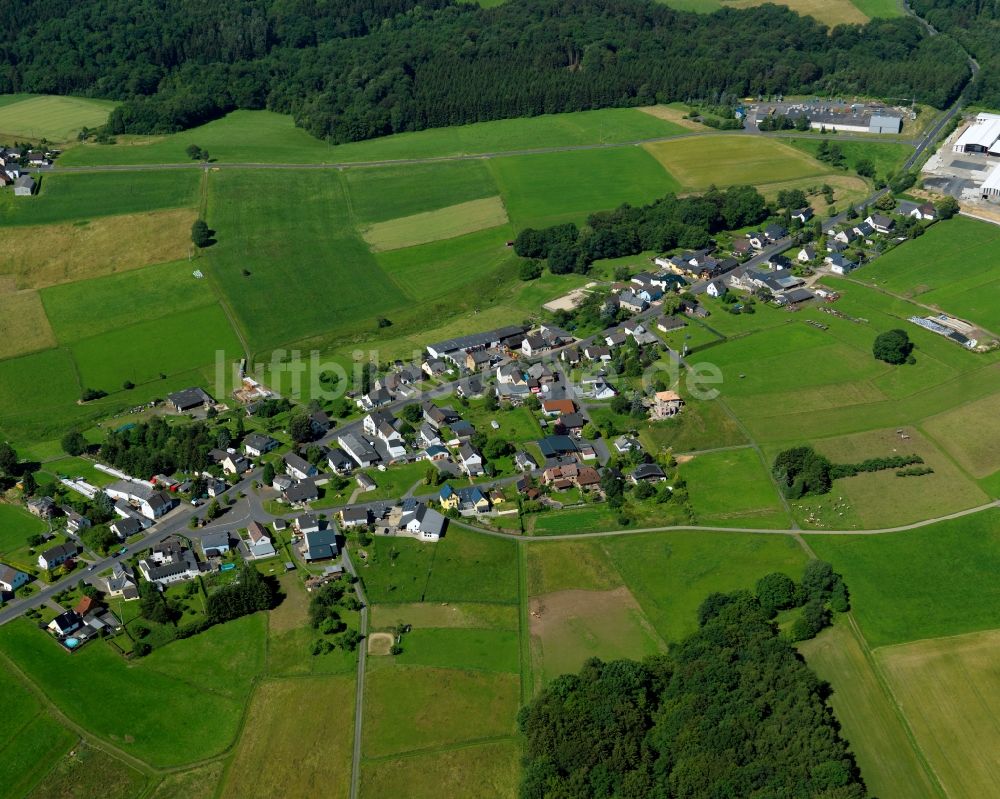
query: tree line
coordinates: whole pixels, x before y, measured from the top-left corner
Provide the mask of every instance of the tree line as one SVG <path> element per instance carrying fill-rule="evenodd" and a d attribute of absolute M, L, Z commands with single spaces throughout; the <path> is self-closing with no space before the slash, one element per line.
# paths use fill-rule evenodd
<path fill-rule="evenodd" d="M 828 493 L 831 489 L 833 480 L 857 475 L 862 473 L 896 469 L 924 464 L 922 457 L 916 454 L 870 458 L 858 463 L 835 464 L 809 446 L 800 446 L 781 451 L 775 458 L 772 469 L 772 473 L 785 496 L 792 499 Z M 909 476 L 932 473 L 929 469 L 900 474 L 897 470 L 897 476 Z"/>
<path fill-rule="evenodd" d="M 205 470 L 211 463 L 208 452 L 219 445 L 218 435 L 202 422 L 171 425 L 163 418 L 157 416 L 128 428 L 108 432 L 106 440 L 99 450 L 101 459 L 130 474 L 149 478 L 156 474 L 171 474 L 178 470 L 189 472 Z"/>
<path fill-rule="evenodd" d="M 832 28 L 778 6 L 722 10 L 708 16 L 678 11 L 648 0 L 512 0 L 489 10 L 455 0 L 209 0 L 162 3 L 151 0 L 4 0 L 0 5 L 0 91 L 81 94 L 123 101 L 110 115 L 106 133 L 166 133 L 196 126 L 235 109 L 268 109 L 293 115 L 297 123 L 315 136 L 335 142 L 366 139 L 387 134 L 496 119 L 662 102 L 793 93 L 861 94 L 885 97 L 912 97 L 940 108 L 959 94 L 970 73 L 960 48 L 948 36 L 929 37 L 916 20 L 900 18 Z"/>
<path fill-rule="evenodd" d="M 712 595 L 699 610 L 700 629 L 663 654 L 641 662 L 589 660 L 578 674 L 558 676 L 519 715 L 518 726 L 526 741 L 521 799 L 554 799 L 558 797 L 617 797 L 621 799 L 653 799 L 768 796 L 806 796 L 827 799 L 863 799 L 868 793 L 847 742 L 840 737 L 838 723 L 826 700 L 829 691 L 781 635 L 758 597 L 746 592 Z M 832 577 L 822 566 L 808 576 L 815 591 L 824 592 Z"/>

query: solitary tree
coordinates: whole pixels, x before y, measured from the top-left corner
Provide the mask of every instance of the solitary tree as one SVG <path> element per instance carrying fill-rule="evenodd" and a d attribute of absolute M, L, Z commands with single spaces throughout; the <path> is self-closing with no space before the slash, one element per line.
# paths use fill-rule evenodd
<path fill-rule="evenodd" d="M 198 219 L 193 224 L 191 230 L 191 238 L 193 243 L 199 248 L 206 248 L 212 241 L 211 231 L 204 220 Z"/>
<path fill-rule="evenodd" d="M 186 149 L 186 155 L 193 160 L 199 160 L 202 155 L 202 150 L 199 146 L 194 144 L 189 144 Z"/>
<path fill-rule="evenodd" d="M 910 360 L 913 345 L 910 341 L 906 332 L 900 329 L 894 329 L 877 335 L 873 345 L 873 353 L 875 358 L 891 364 L 902 364 Z"/>
<path fill-rule="evenodd" d="M 86 450 L 87 442 L 83 435 L 78 431 L 71 431 L 63 437 L 61 443 L 62 447 L 67 454 L 74 456 L 79 456 Z"/>
<path fill-rule="evenodd" d="M 937 216 L 941 219 L 950 219 L 961 209 L 958 202 L 954 197 L 948 196 L 940 200 L 936 206 Z"/>

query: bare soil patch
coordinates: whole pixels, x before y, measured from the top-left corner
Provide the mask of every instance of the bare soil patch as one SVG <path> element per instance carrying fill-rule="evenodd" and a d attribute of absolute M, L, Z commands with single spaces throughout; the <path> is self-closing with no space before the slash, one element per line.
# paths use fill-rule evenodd
<path fill-rule="evenodd" d="M 368 640 L 368 653 L 372 655 L 381 656 L 385 656 L 389 655 L 395 639 L 391 633 L 381 632 L 369 633 Z"/>

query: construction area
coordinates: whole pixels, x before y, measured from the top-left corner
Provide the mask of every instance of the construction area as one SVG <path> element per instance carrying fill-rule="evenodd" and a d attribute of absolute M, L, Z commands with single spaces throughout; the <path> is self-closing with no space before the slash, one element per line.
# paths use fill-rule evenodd
<path fill-rule="evenodd" d="M 922 168 L 924 187 L 931 191 L 952 196 L 971 208 L 978 208 L 995 213 L 1000 205 L 1000 115 L 982 113 L 966 120 L 948 137 L 935 154 L 931 156 Z"/>

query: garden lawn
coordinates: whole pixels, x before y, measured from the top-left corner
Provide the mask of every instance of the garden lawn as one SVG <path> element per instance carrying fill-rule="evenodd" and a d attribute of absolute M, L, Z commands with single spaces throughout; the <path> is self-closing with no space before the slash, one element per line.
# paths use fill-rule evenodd
<path fill-rule="evenodd" d="M 218 301 L 209 283 L 192 277 L 189 263 L 185 261 L 160 264 L 126 272 L 44 289 L 40 294 L 60 344 L 66 344 L 131 325 L 138 321 L 144 322 L 214 304 Z M 94 314 L 94 309 L 101 309 L 99 314 Z"/>
<path fill-rule="evenodd" d="M 30 198 L 18 198 L 8 191 L 0 197 L 0 226 L 38 225 L 149 211 L 167 208 L 186 208 L 195 206 L 200 176 L 198 172 L 170 170 L 114 173 L 50 174 L 41 177 L 36 195 Z"/>
<path fill-rule="evenodd" d="M 494 159 L 489 162 L 515 230 L 528 226 L 541 227 L 564 222 L 582 223 L 591 212 L 616 208 L 623 203 L 642 205 L 679 189 L 681 185 L 641 148 L 617 148 L 516 156 Z"/>
<path fill-rule="evenodd" d="M 436 210 L 424 212 L 375 224 L 363 230 L 362 235 L 374 251 L 394 250 L 452 238 L 503 225 L 508 221 L 506 212 L 501 198 L 496 196 L 470 201 Z"/>
<path fill-rule="evenodd" d="M 515 719 L 520 699 L 520 679 L 518 675 L 389 664 L 371 669 L 366 680 L 366 695 L 364 704 L 363 755 L 367 759 L 503 736 L 514 736 Z"/>
<path fill-rule="evenodd" d="M 265 111 L 236 111 L 219 120 L 170 136 L 144 137 L 120 137 L 117 145 L 82 144 L 66 152 L 60 161 L 68 165 L 176 163 L 191 161 L 185 150 L 191 143 L 208 150 L 212 160 L 224 162 L 304 163 L 344 163 L 430 157 L 475 153 L 487 153 L 576 144 L 623 142 L 674 135 L 683 132 L 682 128 L 670 122 L 650 117 L 635 109 L 604 109 L 591 111 L 495 121 L 402 134 L 332 147 L 295 126 L 292 117 Z"/>
<path fill-rule="evenodd" d="M 131 667 L 104 642 L 94 641 L 73 655 L 71 665 L 64 651 L 45 633 L 26 621 L 19 620 L 0 627 L 0 641 L 5 652 L 69 718 L 133 755 L 161 768 L 214 756 L 225 750 L 236 735 L 255 672 L 254 661 L 261 662 L 264 629 L 262 617 L 250 617 L 229 623 L 241 634 L 217 627 L 189 639 L 176 641 Z M 221 636 L 232 641 L 221 659 L 213 641 Z M 192 691 L 197 693 L 198 702 L 191 702 Z"/>
<path fill-rule="evenodd" d="M 371 491 L 362 493 L 357 496 L 360 501 L 369 501 L 379 499 L 399 499 L 418 483 L 422 484 L 417 489 L 417 493 L 425 493 L 434 490 L 424 485 L 423 481 L 428 469 L 432 464 L 426 461 L 418 461 L 414 463 L 390 466 L 384 472 L 374 468 L 364 471 L 376 484 L 377 488 Z"/>
<path fill-rule="evenodd" d="M 410 217 L 414 215 L 444 209 L 474 200 L 490 198 L 497 194 L 497 188 L 489 169 L 483 161 L 454 161 L 347 170 L 344 173 L 352 213 L 359 224 L 365 225 Z"/>
<path fill-rule="evenodd" d="M 748 184 L 759 185 L 822 175 L 834 170 L 788 145 L 774 139 L 757 136 L 731 135 L 707 135 L 667 142 L 643 145 L 685 190 L 702 191 L 713 185 L 723 187 Z"/>
<path fill-rule="evenodd" d="M 361 790 L 363 796 L 405 796 L 411 799 L 437 799 L 443 795 L 453 799 L 480 799 L 485 796 L 501 799 L 517 799 L 520 779 L 520 746 L 513 740 L 457 748 L 395 759 L 389 758 L 366 762 L 362 765 Z"/>
<path fill-rule="evenodd" d="M 611 559 L 647 617 L 660 635 L 669 642 L 679 641 L 697 628 L 696 609 L 709 593 L 753 588 L 757 580 L 770 572 L 781 571 L 798 580 L 807 557 L 791 536 L 692 532 L 670 532 L 613 538 L 606 541 L 605 546 Z"/>
<path fill-rule="evenodd" d="M 841 733 L 854 753 L 866 784 L 873 795 L 884 797 L 898 796 L 910 799 L 935 799 L 939 796 L 934 779 L 928 772 L 908 734 L 900 714 L 859 641 L 854 634 L 846 617 L 839 616 L 833 626 L 811 640 L 799 643 L 797 647 L 817 676 L 831 685 L 833 690 L 830 702 L 838 720 L 843 726 Z"/>
<path fill-rule="evenodd" d="M 1000 728 L 997 724 L 1000 703 L 1000 631 L 993 631 L 879 649 L 876 656 L 920 746 L 949 796 L 958 799 L 975 799 L 993 794 L 1000 783 L 1000 764 L 995 755 L 1000 747 Z"/>
<path fill-rule="evenodd" d="M 1000 563 L 1000 511 L 991 510 L 901 533 L 873 536 L 835 536 L 811 535 L 808 540 L 818 556 L 832 563 L 835 569 L 843 574 L 851 593 L 854 613 L 868 642 L 874 647 L 995 628 L 1000 607 L 1000 583 L 995 579 Z"/>
<path fill-rule="evenodd" d="M 351 762 L 355 685 L 350 676 L 326 676 L 264 681 L 258 688 L 250 705 L 248 717 L 220 796 L 233 798 L 287 796 L 321 796 L 335 799 L 348 796 L 351 779 Z"/>
<path fill-rule="evenodd" d="M 143 321 L 78 341 L 70 347 L 78 366 L 82 382 L 88 387 L 110 391 L 118 389 L 126 379 L 136 384 L 158 379 L 160 374 L 168 375 L 215 363 L 219 360 L 227 364 L 240 359 L 243 354 L 242 347 L 223 310 L 217 303 L 147 322 Z"/>
<path fill-rule="evenodd" d="M 756 450 L 747 448 L 698 455 L 681 465 L 680 474 L 687 481 L 690 500 L 700 524 L 744 526 L 776 526 L 787 527 L 790 521 L 770 476 Z"/>
<path fill-rule="evenodd" d="M 48 95 L 5 95 L 0 106 L 0 133 L 10 137 L 38 140 L 44 138 L 52 142 L 67 142 L 83 127 L 95 128 L 104 125 L 115 103 L 111 101 L 76 97 Z"/>
<path fill-rule="evenodd" d="M 207 250 L 200 267 L 220 286 L 253 350 L 267 349 L 322 334 L 334 328 L 376 331 L 376 316 L 405 304 L 405 297 L 389 280 L 353 229 L 343 185 L 337 173 L 322 171 L 225 171 L 211 176 L 207 219 L 219 242 Z"/>

